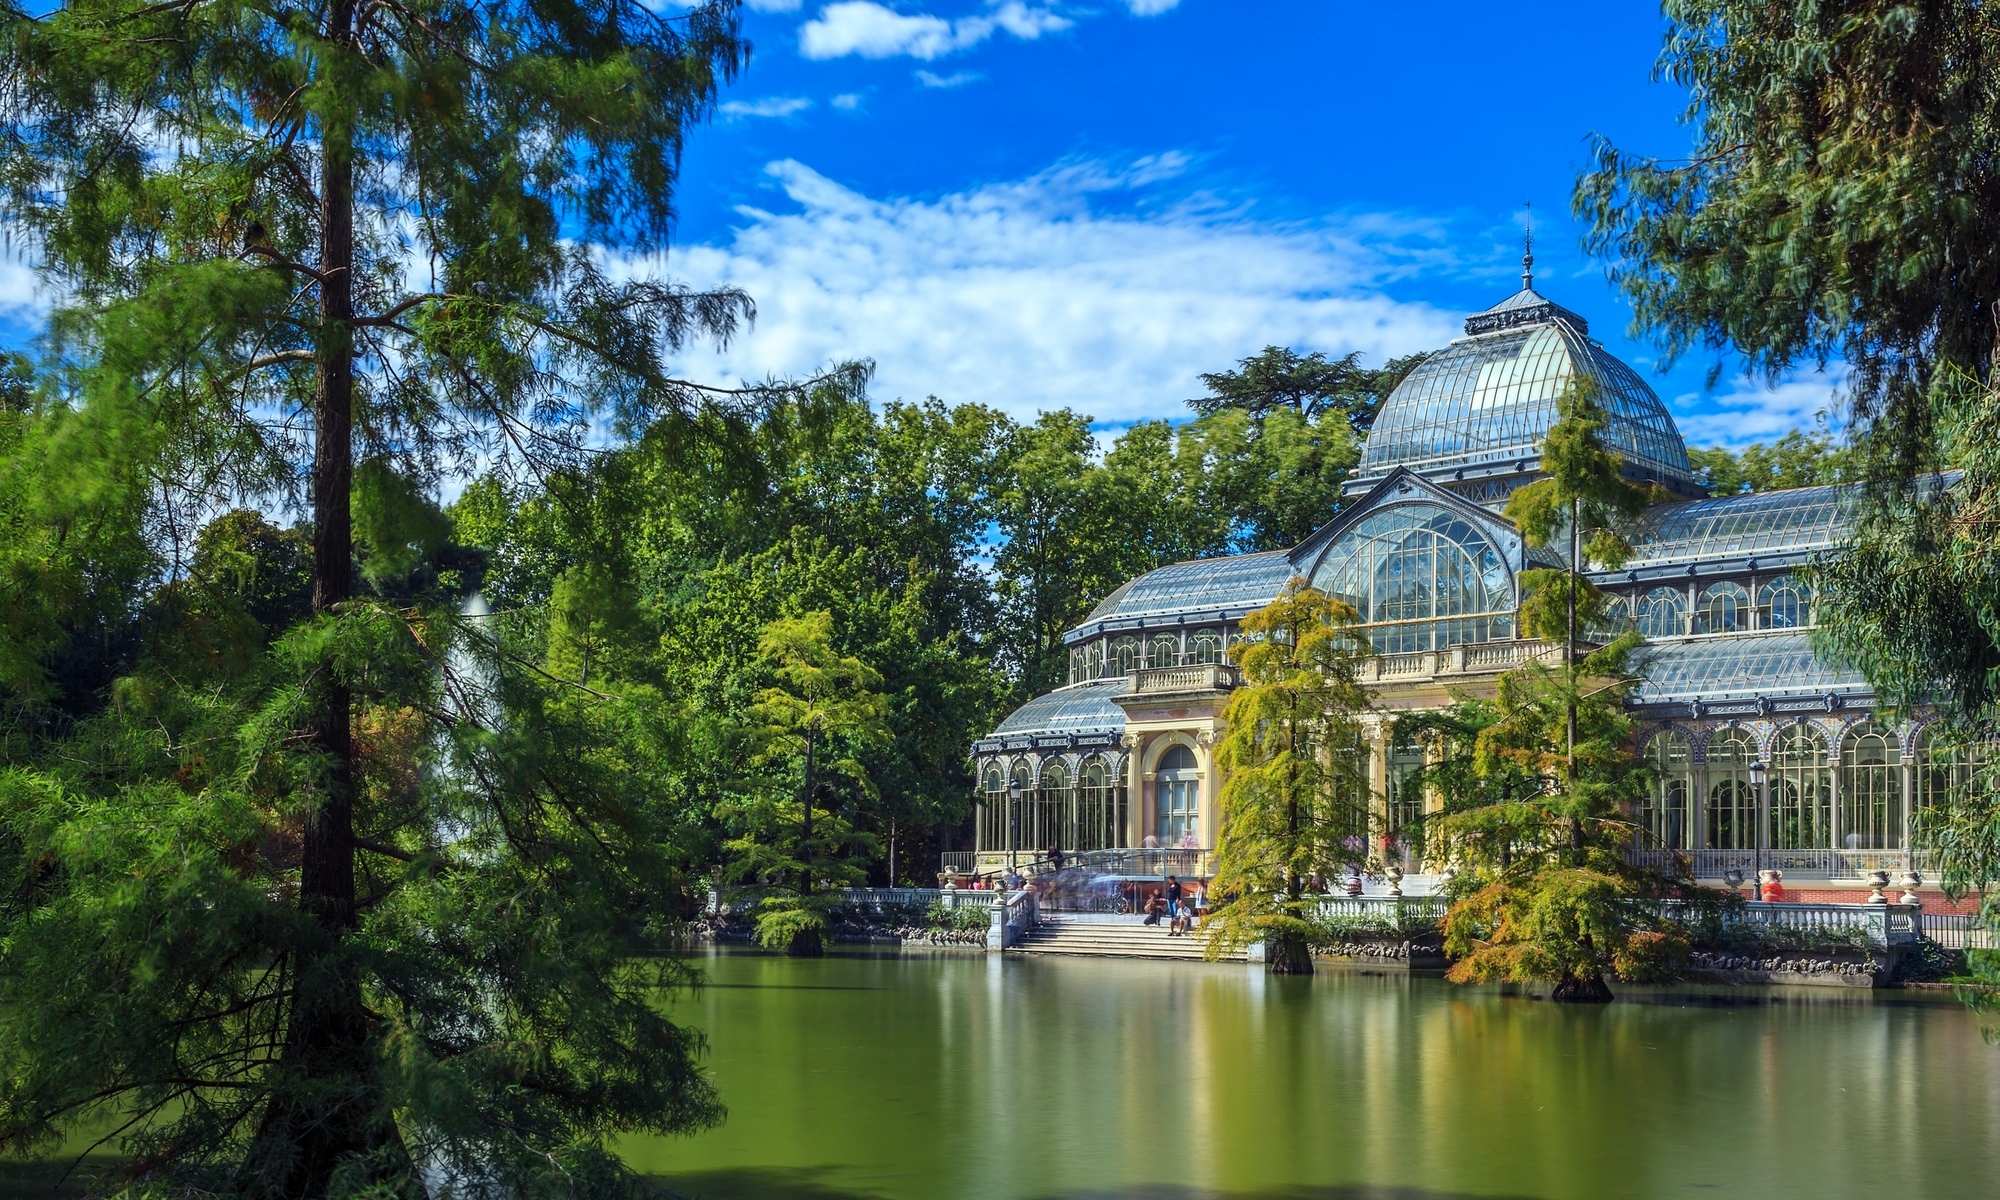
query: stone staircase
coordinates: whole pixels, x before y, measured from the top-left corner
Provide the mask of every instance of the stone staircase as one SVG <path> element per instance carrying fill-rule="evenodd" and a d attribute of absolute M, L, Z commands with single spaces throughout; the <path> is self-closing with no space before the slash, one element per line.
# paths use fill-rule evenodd
<path fill-rule="evenodd" d="M 1060 913 L 1044 913 L 1040 923 L 1012 948 L 1010 952 L 1056 955 L 1172 959 L 1198 961 L 1204 960 L 1204 942 L 1199 931 L 1184 936 L 1169 936 L 1164 918 L 1159 925 L 1147 926 L 1134 916 L 1107 920 L 1101 917 L 1081 918 Z M 1241 952 L 1222 960 L 1238 962 L 1247 961 Z"/>

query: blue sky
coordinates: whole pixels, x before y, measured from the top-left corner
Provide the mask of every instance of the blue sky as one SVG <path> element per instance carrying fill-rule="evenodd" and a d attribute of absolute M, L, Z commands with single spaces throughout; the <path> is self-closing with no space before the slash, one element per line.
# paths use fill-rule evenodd
<path fill-rule="evenodd" d="M 1368 4 L 1312 0 L 841 0 L 754 0 L 745 21 L 756 48 L 749 70 L 724 96 L 724 115 L 690 142 L 676 240 L 663 269 L 694 284 L 739 283 L 760 302 L 759 325 L 724 355 L 694 354 L 684 366 L 711 378 L 796 373 L 848 356 L 877 361 L 877 397 L 986 401 L 1022 415 L 1068 405 L 1113 426 L 1144 417 L 1182 417 L 1198 371 L 1219 369 L 1269 343 L 1379 357 L 1443 344 L 1464 314 L 1502 298 L 1517 286 L 1523 201 L 1535 203 L 1537 288 L 1589 318 L 1594 336 L 1646 372 L 1655 348 L 1628 335 L 1629 313 L 1580 246 L 1567 201 L 1594 132 L 1630 149 L 1673 156 L 1687 147 L 1680 90 L 1651 78 L 1663 26 L 1653 4 L 1553 0 Z M 1708 391 L 1705 359 L 1652 378 L 1693 443 L 1743 443 L 1807 424 L 1833 401 L 1832 381 L 1808 371 L 1772 390 L 1732 373 Z"/>

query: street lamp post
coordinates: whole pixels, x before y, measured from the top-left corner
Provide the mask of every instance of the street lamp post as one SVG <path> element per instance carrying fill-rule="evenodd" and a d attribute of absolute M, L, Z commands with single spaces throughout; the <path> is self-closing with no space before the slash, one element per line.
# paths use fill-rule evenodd
<path fill-rule="evenodd" d="M 1757 799 L 1756 834 L 1756 881 L 1752 899 L 1761 900 L 1764 880 L 1764 855 L 1770 824 L 1768 782 L 1768 768 L 1761 758 L 1755 758 L 1749 766 L 1749 776 Z"/>
<path fill-rule="evenodd" d="M 1019 814 L 1022 795 L 1022 785 L 1018 777 L 1010 778 L 1009 789 L 1010 804 L 1008 832 L 1009 870 L 1009 885 L 1017 870 L 1017 850 Z"/>

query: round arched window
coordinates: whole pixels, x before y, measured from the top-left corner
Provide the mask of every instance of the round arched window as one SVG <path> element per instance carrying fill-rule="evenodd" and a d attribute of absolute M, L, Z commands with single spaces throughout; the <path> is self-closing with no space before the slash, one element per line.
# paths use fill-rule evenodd
<path fill-rule="evenodd" d="M 1313 574 L 1313 586 L 1354 606 L 1369 626 L 1375 649 L 1384 652 L 1429 650 L 1464 643 L 1504 639 L 1513 636 L 1513 580 L 1505 562 L 1483 532 L 1457 513 L 1432 504 L 1398 505 L 1363 519 L 1330 546 Z"/>

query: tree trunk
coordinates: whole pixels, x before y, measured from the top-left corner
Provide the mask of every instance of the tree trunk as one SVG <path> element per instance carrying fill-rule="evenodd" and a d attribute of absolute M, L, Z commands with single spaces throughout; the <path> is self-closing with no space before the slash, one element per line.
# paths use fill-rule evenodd
<path fill-rule="evenodd" d="M 825 952 L 822 930 L 816 925 L 796 931 L 785 950 L 788 957 L 823 957 Z"/>
<path fill-rule="evenodd" d="M 420 1193 L 374 1070 L 370 1022 L 349 940 L 357 927 L 350 691 L 323 668 L 314 684 L 306 734 L 321 756 L 322 771 L 303 807 L 298 905 L 311 920 L 315 935 L 296 954 L 291 1006 L 274 1094 L 245 1162 L 246 1190 L 255 1195 L 308 1199 L 326 1195 L 341 1168 L 361 1166 L 361 1176 L 402 1194 Z M 330 614 L 351 597 L 351 521 L 353 361 L 352 343 L 353 197 L 354 158 L 348 130 L 330 127 L 323 135 L 318 366 L 312 487 L 314 514 L 312 606 L 316 615 Z M 328 12 L 328 41 L 351 46 L 354 16 L 352 0 L 333 0 Z"/>
<path fill-rule="evenodd" d="M 1608 1003 L 1615 998 L 1601 974 L 1592 973 L 1588 975 L 1567 975 L 1557 983 L 1551 994 L 1551 1000 L 1561 1003 Z"/>

